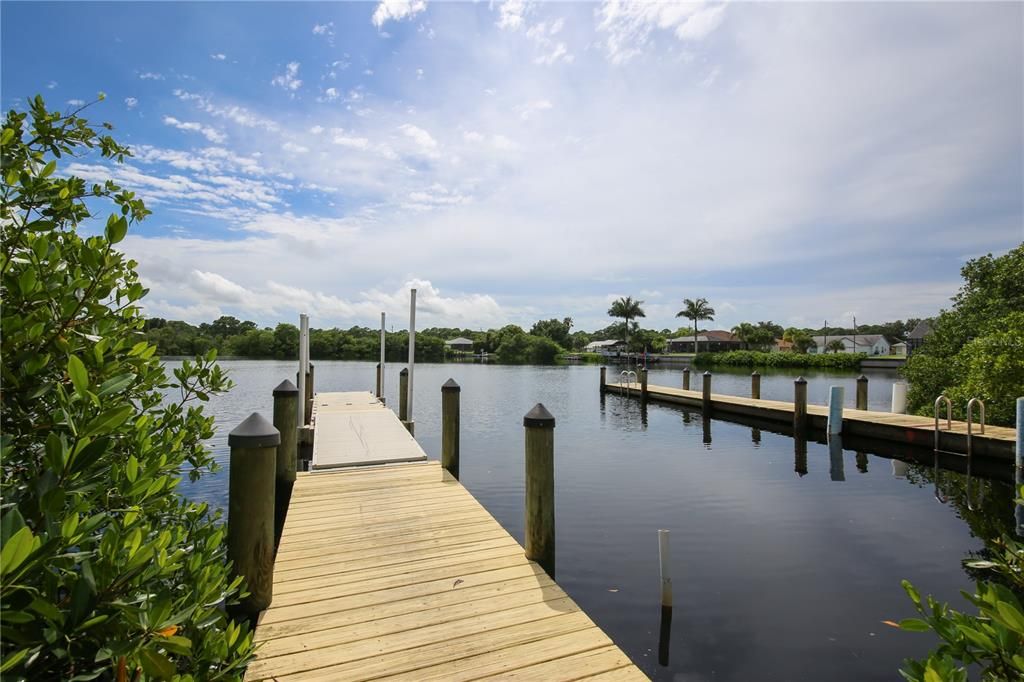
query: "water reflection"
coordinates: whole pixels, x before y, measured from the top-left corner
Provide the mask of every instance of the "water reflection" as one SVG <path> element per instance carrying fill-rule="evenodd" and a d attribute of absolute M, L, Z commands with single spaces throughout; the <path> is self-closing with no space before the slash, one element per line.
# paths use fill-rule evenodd
<path fill-rule="evenodd" d="M 671 636 L 672 608 L 663 606 L 661 609 L 661 615 L 659 631 L 658 660 L 660 666 L 667 667 L 669 664 L 669 659 Z"/>
<path fill-rule="evenodd" d="M 702 416 L 702 442 L 706 449 L 711 449 L 712 437 L 711 427 L 712 421 L 709 416 Z"/>
<path fill-rule="evenodd" d="M 862 452 L 856 452 L 856 464 L 857 468 L 860 473 L 864 474 L 868 473 L 868 457 L 866 453 Z"/>
<path fill-rule="evenodd" d="M 845 475 L 841 434 L 833 434 L 829 436 L 828 442 L 830 458 L 830 479 L 834 482 L 840 482 L 845 481 Z"/>
<path fill-rule="evenodd" d="M 751 441 L 754 447 L 760 447 L 761 441 L 761 430 L 756 428 L 751 428 Z"/>
<path fill-rule="evenodd" d="M 807 465 L 807 442 L 805 438 L 799 437 L 793 438 L 794 448 L 794 471 L 801 477 L 805 476 L 808 472 Z"/>

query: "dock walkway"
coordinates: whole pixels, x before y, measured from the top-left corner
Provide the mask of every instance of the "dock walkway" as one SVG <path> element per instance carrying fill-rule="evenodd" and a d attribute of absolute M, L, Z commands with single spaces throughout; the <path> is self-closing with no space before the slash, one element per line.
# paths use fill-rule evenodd
<path fill-rule="evenodd" d="M 934 447 L 934 419 L 922 416 L 843 408 L 843 433 L 887 440 L 929 448 Z M 794 406 L 792 402 L 749 398 L 711 393 L 711 412 L 730 413 L 792 424 Z M 975 423 L 973 437 L 973 450 L 978 455 L 1012 460 L 1016 437 L 1016 429 L 988 425 L 981 434 Z M 700 408 L 702 404 L 702 392 L 664 386 L 648 385 L 648 399 Z M 947 430 L 945 419 L 940 419 L 940 449 L 966 453 L 967 423 L 953 420 L 952 428 Z M 807 404 L 808 423 L 811 427 L 824 429 L 828 414 L 828 406 Z M 607 391 L 640 398 L 639 384 L 608 383 L 605 387 Z"/>
<path fill-rule="evenodd" d="M 641 680 L 648 679 L 538 565 L 526 559 L 522 548 L 456 479 L 434 462 L 421 462 L 341 468 L 298 474 L 276 559 L 272 605 L 260 615 L 254 638 L 261 645 L 246 674 L 246 680 L 470 680 L 491 678 L 537 680 Z M 340 467 L 354 449 L 353 461 L 365 462 L 377 457 L 418 458 L 422 451 L 410 436 L 402 452 L 396 428 L 406 431 L 392 411 L 373 406 L 369 394 L 318 394 L 314 468 Z"/>

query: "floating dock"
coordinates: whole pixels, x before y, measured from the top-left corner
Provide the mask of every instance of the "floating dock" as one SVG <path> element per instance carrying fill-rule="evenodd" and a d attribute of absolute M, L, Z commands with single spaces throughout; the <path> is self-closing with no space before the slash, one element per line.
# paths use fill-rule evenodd
<path fill-rule="evenodd" d="M 934 419 L 913 415 L 844 408 L 842 434 L 929 448 L 934 448 L 935 428 Z M 759 419 L 791 426 L 793 421 L 794 404 L 790 402 L 739 397 L 712 393 L 710 397 L 711 415 L 726 417 L 730 414 Z M 975 455 L 1013 461 L 1016 436 L 1016 429 L 988 425 L 984 427 L 984 433 L 979 433 L 979 425 L 975 423 L 972 448 Z M 682 405 L 701 409 L 703 405 L 702 391 L 653 385 L 647 385 L 647 400 Z M 940 419 L 939 448 L 945 451 L 967 453 L 967 423 L 954 421 L 948 430 L 946 419 Z M 823 405 L 807 404 L 807 423 L 810 428 L 825 431 L 829 408 Z M 609 383 L 603 387 L 607 392 L 641 398 L 640 384 Z"/>
<path fill-rule="evenodd" d="M 260 615 L 254 637 L 259 647 L 245 680 L 471 680 L 491 678 L 538 680 L 643 680 L 647 678 L 542 569 L 453 476 L 427 457 L 395 416 L 368 393 L 328 393 L 315 396 L 313 471 L 297 475 L 275 563 L 272 604 Z"/>

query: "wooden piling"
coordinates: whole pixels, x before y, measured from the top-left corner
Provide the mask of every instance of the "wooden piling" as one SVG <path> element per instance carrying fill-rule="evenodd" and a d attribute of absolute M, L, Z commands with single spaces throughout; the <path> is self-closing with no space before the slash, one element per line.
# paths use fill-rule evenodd
<path fill-rule="evenodd" d="M 376 370 L 375 397 L 379 399 L 382 397 L 383 393 L 381 364 L 377 362 Z"/>
<path fill-rule="evenodd" d="M 274 541 L 276 548 L 280 539 L 293 485 L 296 479 L 297 459 L 298 454 L 297 447 L 298 432 L 296 403 L 298 399 L 298 388 L 290 381 L 285 379 L 273 391 L 273 425 L 280 433 L 280 443 L 277 447 L 276 456 L 275 478 Z"/>
<path fill-rule="evenodd" d="M 458 480 L 459 477 L 460 439 L 460 396 L 461 388 L 451 377 L 442 387 L 442 427 L 441 460 L 442 467 Z"/>
<path fill-rule="evenodd" d="M 606 391 L 607 382 L 606 381 L 606 374 L 607 370 L 606 366 L 600 366 L 600 393 L 604 394 Z"/>
<path fill-rule="evenodd" d="M 239 609 L 247 618 L 254 618 L 271 604 L 272 597 L 274 558 L 274 510 L 277 449 L 281 442 L 280 432 L 260 414 L 254 412 L 229 433 L 228 442 L 230 449 L 229 508 L 227 534 L 228 554 L 234 574 L 244 577 L 250 595 L 241 601 Z"/>
<path fill-rule="evenodd" d="M 857 378 L 856 395 L 856 409 L 861 410 L 867 410 L 868 398 L 868 378 L 862 374 Z"/>
<path fill-rule="evenodd" d="M 525 440 L 525 552 L 527 558 L 538 563 L 553 577 L 555 562 L 554 467 L 554 436 L 555 419 L 543 405 L 539 403 L 524 416 Z"/>
<path fill-rule="evenodd" d="M 751 376 L 751 399 L 760 399 L 761 395 L 761 375 L 756 371 L 754 371 Z"/>
<path fill-rule="evenodd" d="M 648 371 L 646 367 L 640 369 L 641 400 L 646 401 L 648 397 Z"/>
<path fill-rule="evenodd" d="M 712 374 L 706 370 L 702 376 L 702 411 L 705 416 L 710 416 L 712 407 L 711 398 L 711 384 Z"/>
<path fill-rule="evenodd" d="M 305 411 L 305 425 L 311 424 L 312 411 L 315 392 L 314 388 L 315 368 L 313 364 L 309 362 L 306 380 Z"/>
<path fill-rule="evenodd" d="M 807 382 L 801 375 L 794 382 L 794 402 L 793 421 L 794 437 L 801 438 L 806 434 L 807 416 Z"/>
<path fill-rule="evenodd" d="M 409 375 L 408 368 L 403 368 L 399 373 L 399 419 L 407 429 L 409 429 L 408 414 L 408 377 Z"/>
<path fill-rule="evenodd" d="M 683 390 L 690 390 L 690 370 L 688 367 L 683 369 Z"/>
<path fill-rule="evenodd" d="M 827 433 L 830 435 L 840 434 L 842 432 L 843 420 L 844 396 L 844 387 L 840 386 L 831 386 L 830 391 L 828 408 Z"/>

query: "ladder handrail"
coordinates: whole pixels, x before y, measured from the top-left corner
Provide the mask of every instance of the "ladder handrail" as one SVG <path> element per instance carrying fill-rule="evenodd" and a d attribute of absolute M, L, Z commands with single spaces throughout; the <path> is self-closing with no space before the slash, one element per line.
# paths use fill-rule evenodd
<path fill-rule="evenodd" d="M 985 434 L 985 406 L 983 401 L 979 398 L 975 397 L 970 399 L 967 404 L 967 422 L 968 438 L 972 433 L 972 424 L 973 408 L 976 403 L 979 408 L 980 421 L 979 424 L 979 434 Z"/>
<path fill-rule="evenodd" d="M 933 411 L 934 417 L 934 448 L 937 452 L 939 448 L 939 418 L 940 404 L 944 402 L 946 407 L 947 430 L 952 430 L 952 404 L 949 398 L 943 394 L 936 398 Z"/>

